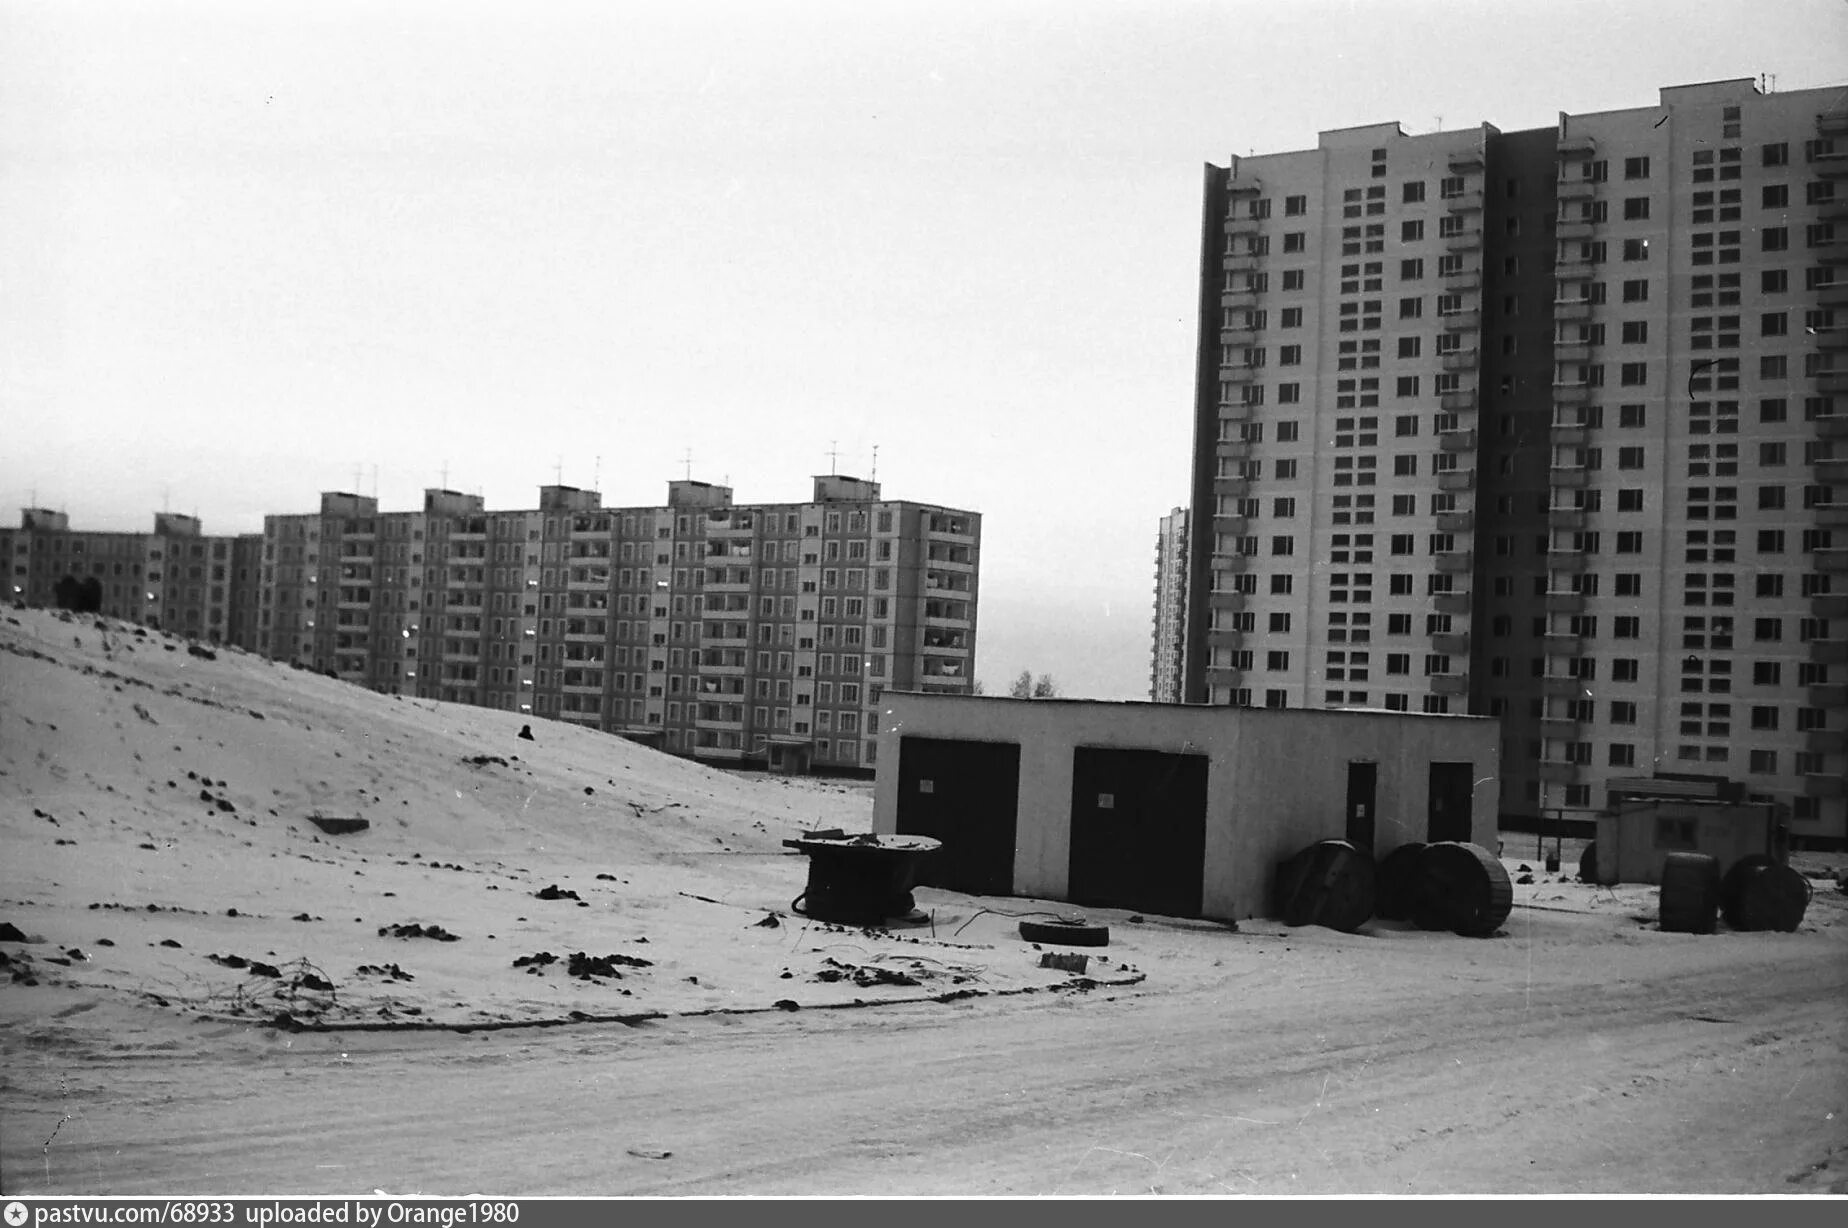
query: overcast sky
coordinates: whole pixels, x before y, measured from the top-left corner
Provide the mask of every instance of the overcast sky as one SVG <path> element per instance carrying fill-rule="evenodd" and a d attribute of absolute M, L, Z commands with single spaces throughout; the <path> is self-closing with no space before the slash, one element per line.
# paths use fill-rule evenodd
<path fill-rule="evenodd" d="M 1156 521 L 1187 494 L 1202 166 L 1231 154 L 1314 147 L 1318 130 L 1398 119 L 1412 133 L 1491 122 L 1506 131 L 1555 125 L 1558 113 L 1651 106 L 1661 85 L 1773 73 L 1781 91 L 1848 81 L 1848 5 L 1841 0 L 1253 3 L 464 4 L 0 2 L 0 515 L 32 503 L 67 510 L 76 528 L 145 530 L 160 507 L 199 514 L 209 534 L 259 530 L 263 513 L 314 511 L 321 490 L 360 488 L 388 510 L 414 510 L 428 485 L 478 491 L 492 507 L 534 507 L 541 483 L 598 486 L 607 505 L 658 505 L 677 476 L 728 483 L 740 502 L 805 501 L 814 473 L 877 474 L 886 495 L 984 513 L 979 675 L 995 693 L 1021 668 L 1054 674 L 1066 694 L 1146 698 Z"/>

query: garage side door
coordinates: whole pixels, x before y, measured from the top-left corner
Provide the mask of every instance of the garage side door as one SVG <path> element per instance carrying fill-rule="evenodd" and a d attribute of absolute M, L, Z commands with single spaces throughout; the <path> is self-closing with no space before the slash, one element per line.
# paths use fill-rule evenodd
<path fill-rule="evenodd" d="M 920 883 L 973 894 L 1003 895 L 1012 893 L 1016 832 L 1020 750 L 1019 744 L 907 736 L 900 739 L 899 790 L 896 825 L 898 834 L 928 836 L 940 840 L 944 847 L 925 860 Z"/>

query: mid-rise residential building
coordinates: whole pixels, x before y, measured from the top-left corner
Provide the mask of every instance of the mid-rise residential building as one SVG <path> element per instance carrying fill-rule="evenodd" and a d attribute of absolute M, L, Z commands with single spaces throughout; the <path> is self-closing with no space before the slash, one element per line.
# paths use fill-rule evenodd
<path fill-rule="evenodd" d="M 1155 600 L 1150 697 L 1154 703 L 1182 703 L 1183 689 L 1182 667 L 1186 610 L 1189 509 L 1177 507 L 1161 519 L 1157 537 L 1154 596 Z"/>
<path fill-rule="evenodd" d="M 260 651 L 382 691 L 495 707 L 589 725 L 706 759 L 850 769 L 873 763 L 880 696 L 888 688 L 966 693 L 971 689 L 977 622 L 980 516 L 973 512 L 881 498 L 879 484 L 841 475 L 817 476 L 808 502 L 734 505 L 730 488 L 691 480 L 670 482 L 664 505 L 604 509 L 599 492 L 559 485 L 543 487 L 533 510 L 489 510 L 478 496 L 430 489 L 420 512 L 381 513 L 372 497 L 325 493 L 319 514 L 266 516 L 259 618 Z"/>
<path fill-rule="evenodd" d="M 1654 107 L 1560 117 L 1557 127 L 1505 134 L 1490 125 L 1418 135 L 1388 123 L 1321 133 L 1316 149 L 1239 158 L 1206 170 L 1184 699 L 1195 702 L 1482 712 L 1503 718 L 1503 814 L 1526 818 L 1599 808 L 1613 782 L 1660 773 L 1728 777 L 1756 796 L 1788 802 L 1797 840 L 1842 841 L 1848 759 L 1848 579 L 1848 452 L 1848 324 L 1848 91 L 1769 93 L 1741 80 L 1663 88 Z"/>
<path fill-rule="evenodd" d="M 18 528 L 0 528 L 0 557 L 6 568 L 5 599 L 24 605 L 88 610 L 210 642 L 252 647 L 251 627 L 238 619 L 254 597 L 255 587 L 237 588 L 240 560 L 247 573 L 246 585 L 254 585 L 255 539 L 203 535 L 198 518 L 173 512 L 155 513 L 152 533 L 71 530 L 66 513 L 40 508 L 23 509 Z"/>

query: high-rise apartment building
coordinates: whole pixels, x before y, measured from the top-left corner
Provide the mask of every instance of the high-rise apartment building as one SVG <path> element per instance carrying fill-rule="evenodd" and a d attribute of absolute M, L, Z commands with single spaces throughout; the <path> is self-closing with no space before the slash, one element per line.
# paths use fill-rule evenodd
<path fill-rule="evenodd" d="M 171 512 L 155 513 L 152 533 L 71 530 L 66 513 L 40 508 L 23 509 L 18 528 L 0 528 L 0 557 L 6 569 L 5 600 L 32 606 L 80 608 L 211 642 L 253 647 L 252 627 L 240 620 L 254 591 L 254 539 L 203 535 L 198 518 Z"/>
<path fill-rule="evenodd" d="M 1504 134 L 1491 126 L 1414 136 L 1389 123 L 1322 133 L 1315 150 L 1244 157 L 1206 171 L 1184 699 L 1196 702 L 1483 712 L 1502 717 L 1505 815 L 1595 810 L 1612 781 L 1662 773 L 1726 777 L 1791 806 L 1793 835 L 1807 841 L 1842 840 L 1848 752 L 1848 412 L 1835 416 L 1848 391 L 1848 90 L 1767 93 L 1742 80 L 1664 88 L 1655 107 L 1561 117 L 1556 128 Z"/>
<path fill-rule="evenodd" d="M 375 499 L 338 492 L 324 494 L 319 514 L 265 517 L 259 650 L 379 690 L 531 713 L 617 732 L 701 758 L 843 769 L 873 763 L 880 697 L 885 689 L 962 692 L 971 690 L 977 621 L 980 516 L 972 512 L 881 498 L 878 483 L 829 474 L 817 477 L 808 503 L 734 505 L 730 488 L 690 480 L 670 482 L 665 505 L 604 509 L 599 492 L 545 485 L 533 510 L 489 510 L 478 496 L 431 489 L 420 512 L 380 513 Z"/>
<path fill-rule="evenodd" d="M 1180 703 L 1183 697 L 1183 678 L 1182 673 L 1187 585 L 1189 510 L 1177 507 L 1161 519 L 1157 536 L 1154 591 L 1155 605 L 1152 652 L 1150 699 L 1159 703 Z"/>

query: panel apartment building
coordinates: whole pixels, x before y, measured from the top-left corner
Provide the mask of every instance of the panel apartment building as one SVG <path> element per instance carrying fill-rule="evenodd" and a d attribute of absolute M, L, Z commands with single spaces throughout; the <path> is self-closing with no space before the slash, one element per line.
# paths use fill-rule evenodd
<path fill-rule="evenodd" d="M 1183 672 L 1188 564 L 1189 509 L 1177 507 L 1161 519 L 1157 536 L 1154 592 L 1155 604 L 1152 652 L 1150 700 L 1159 703 L 1182 703 L 1184 689 Z"/>
<path fill-rule="evenodd" d="M 1188 702 L 1483 712 L 1503 718 L 1503 814 L 1525 816 L 1602 807 L 1610 781 L 1667 773 L 1726 777 L 1791 806 L 1795 837 L 1841 841 L 1848 742 L 1848 409 L 1848 170 L 1848 90 L 1765 93 L 1741 80 L 1664 88 L 1655 107 L 1561 117 L 1556 128 L 1505 134 L 1491 126 L 1413 136 L 1390 123 L 1321 133 L 1316 149 L 1240 158 L 1206 169 L 1185 674 Z"/>
<path fill-rule="evenodd" d="M 17 528 L 0 528 L 0 559 L 6 563 L 5 597 L 9 602 L 50 608 L 80 602 L 106 616 L 160 628 L 203 641 L 255 646 L 255 585 L 260 537 L 203 536 L 198 518 L 171 512 L 155 513 L 152 533 L 71 530 L 67 513 L 41 508 L 26 508 Z"/>
<path fill-rule="evenodd" d="M 957 509 L 882 499 L 876 482 L 831 474 L 817 477 L 807 503 L 734 505 L 730 488 L 691 480 L 670 482 L 665 505 L 604 509 L 599 492 L 558 485 L 541 487 L 536 509 L 487 510 L 479 496 L 430 489 L 420 512 L 379 513 L 375 499 L 339 492 L 323 494 L 319 514 L 265 517 L 260 650 L 272 658 L 302 663 L 376 690 L 518 711 L 625 734 L 685 755 L 793 768 L 860 768 L 874 763 L 879 701 L 885 688 L 966 693 L 973 687 L 981 516 Z"/>

